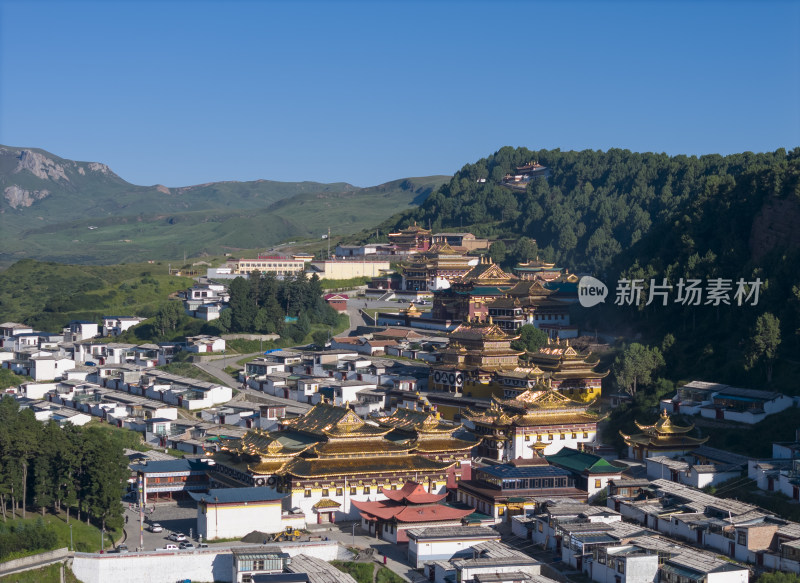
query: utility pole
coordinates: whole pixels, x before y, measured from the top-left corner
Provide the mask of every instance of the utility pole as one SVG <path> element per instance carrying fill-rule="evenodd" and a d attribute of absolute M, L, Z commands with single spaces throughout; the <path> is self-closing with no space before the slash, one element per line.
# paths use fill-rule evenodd
<path fill-rule="evenodd" d="M 328 259 L 330 260 L 331 255 L 330 248 L 330 227 L 328 227 L 328 238 L 327 236 L 328 242 Z"/>

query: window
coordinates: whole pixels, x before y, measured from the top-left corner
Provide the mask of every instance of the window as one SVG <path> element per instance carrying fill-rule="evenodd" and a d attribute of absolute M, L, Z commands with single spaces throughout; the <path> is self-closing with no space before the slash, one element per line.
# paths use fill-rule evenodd
<path fill-rule="evenodd" d="M 357 488 L 355 487 L 351 487 L 350 489 L 350 493 L 351 495 L 355 495 L 357 492 Z"/>
<path fill-rule="evenodd" d="M 577 438 L 577 435 L 574 431 L 571 435 L 572 440 Z"/>
<path fill-rule="evenodd" d="M 535 436 L 537 437 L 537 441 L 539 441 L 539 442 L 543 440 L 543 436 L 539 434 L 539 435 Z"/>
<path fill-rule="evenodd" d="M 305 489 L 304 493 L 304 497 L 306 498 L 310 498 L 311 496 L 311 489 Z"/>
<path fill-rule="evenodd" d="M 370 494 L 370 486 L 364 486 L 363 489 L 363 494 Z"/>
<path fill-rule="evenodd" d="M 525 435 L 524 440 L 525 441 L 527 442 L 530 441 L 530 435 Z"/>
<path fill-rule="evenodd" d="M 505 512 L 505 507 L 500 506 L 499 508 L 498 506 L 498 516 L 504 516 Z"/>
<path fill-rule="evenodd" d="M 396 484 L 392 484 L 391 486 L 391 490 L 393 491 L 397 490 L 397 486 Z"/>
<path fill-rule="evenodd" d="M 566 434 L 562 433 L 560 435 L 560 440 L 565 440 L 565 435 Z"/>
<path fill-rule="evenodd" d="M 602 487 L 601 482 L 602 484 L 601 479 L 595 479 L 595 488 L 600 488 Z"/>
<path fill-rule="evenodd" d="M 548 434 L 548 438 L 551 442 L 554 439 L 554 435 L 552 434 Z"/>
<path fill-rule="evenodd" d="M 538 532 L 543 532 L 543 524 L 542 522 L 538 522 Z"/>
<path fill-rule="evenodd" d="M 343 494 L 343 488 L 336 487 L 336 496 L 342 496 Z"/>
<path fill-rule="evenodd" d="M 740 531 L 736 534 L 738 535 L 737 543 L 740 545 L 745 545 L 747 544 L 746 539 L 746 532 L 744 531 Z"/>
<path fill-rule="evenodd" d="M 329 496 L 329 489 L 327 488 L 323 488 L 322 491 L 322 496 L 325 497 Z"/>
<path fill-rule="evenodd" d="M 617 562 L 617 572 L 622 574 L 623 573 L 625 572 L 625 563 L 621 560 Z"/>
<path fill-rule="evenodd" d="M 382 493 L 383 491 L 383 487 L 379 485 L 378 487 L 377 485 L 377 493 Z"/>
<path fill-rule="evenodd" d="M 588 438 L 588 432 L 583 432 L 583 438 L 586 439 Z"/>

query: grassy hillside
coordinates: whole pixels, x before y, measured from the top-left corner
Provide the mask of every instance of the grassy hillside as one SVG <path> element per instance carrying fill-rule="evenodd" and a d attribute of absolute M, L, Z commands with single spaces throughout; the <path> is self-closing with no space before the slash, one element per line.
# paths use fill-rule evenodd
<path fill-rule="evenodd" d="M 97 321 L 103 316 L 111 315 L 152 316 L 172 292 L 190 287 L 192 279 L 167 275 L 167 264 L 133 264 L 110 266 L 87 266 L 40 262 L 33 260 L 22 260 L 0 273 L 0 320 L 24 322 L 39 329 L 57 332 L 70 321 L 79 319 Z"/>
<path fill-rule="evenodd" d="M 288 239 L 317 238 L 330 227 L 335 234 L 346 234 L 370 227 L 396 212 L 418 204 L 449 177 L 411 178 L 369 188 L 358 188 L 345 183 L 322 184 L 311 182 L 286 183 L 263 180 L 247 182 L 223 182 L 176 188 L 131 185 L 102 164 L 70 161 L 41 150 L 0 147 L 0 267 L 28 257 L 45 260 L 87 264 L 107 264 L 147 260 L 176 260 L 186 252 L 188 256 L 265 247 Z"/>

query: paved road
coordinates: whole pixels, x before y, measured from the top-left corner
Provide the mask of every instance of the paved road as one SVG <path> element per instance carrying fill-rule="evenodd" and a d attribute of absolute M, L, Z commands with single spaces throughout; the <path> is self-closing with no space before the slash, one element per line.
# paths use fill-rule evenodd
<path fill-rule="evenodd" d="M 257 402 L 272 403 L 286 405 L 289 412 L 302 414 L 310 409 L 310 405 L 293 400 L 269 395 L 242 385 L 243 384 L 223 370 L 228 366 L 237 366 L 236 361 L 249 357 L 257 356 L 261 353 L 253 353 L 249 354 L 221 357 L 221 358 L 201 363 L 195 363 L 195 366 L 214 376 L 225 385 L 238 390 L 240 395 L 239 400 L 251 400 Z"/>
<path fill-rule="evenodd" d="M 312 525 L 308 527 L 312 534 L 325 536 L 332 540 L 336 540 L 342 545 L 348 547 L 358 547 L 364 549 L 371 547 L 375 549 L 375 562 L 384 565 L 384 555 L 386 558 L 386 566 L 391 570 L 399 575 L 406 581 L 421 582 L 426 580 L 413 569 L 407 558 L 407 545 L 398 545 L 384 541 L 368 535 L 360 528 L 360 523 L 347 522 L 321 526 Z"/>

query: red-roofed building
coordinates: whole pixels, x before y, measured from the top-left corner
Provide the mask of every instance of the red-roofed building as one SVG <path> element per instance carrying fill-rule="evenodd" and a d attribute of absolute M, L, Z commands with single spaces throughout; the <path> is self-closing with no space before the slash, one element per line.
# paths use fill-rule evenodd
<path fill-rule="evenodd" d="M 340 294 L 330 293 L 323 296 L 324 301 L 328 303 L 328 305 L 337 311 L 342 312 L 346 311 L 347 307 L 348 296 L 344 294 Z"/>
<path fill-rule="evenodd" d="M 408 543 L 406 529 L 433 526 L 459 526 L 464 518 L 475 510 L 467 507 L 455 507 L 442 502 L 447 494 L 432 494 L 426 491 L 423 485 L 409 480 L 400 490 L 382 490 L 387 500 L 372 502 L 352 501 L 352 505 L 359 509 L 362 520 L 362 527 L 372 535 L 394 543 Z"/>

